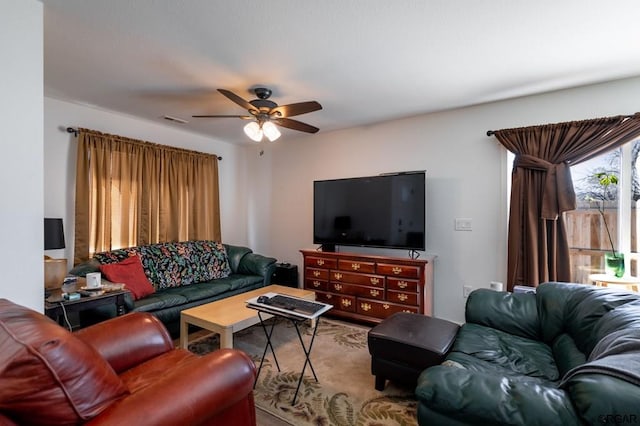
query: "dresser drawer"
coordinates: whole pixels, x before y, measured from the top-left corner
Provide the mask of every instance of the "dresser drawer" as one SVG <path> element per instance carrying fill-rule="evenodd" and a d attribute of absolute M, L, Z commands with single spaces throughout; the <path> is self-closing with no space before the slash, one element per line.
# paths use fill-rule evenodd
<path fill-rule="evenodd" d="M 307 289 L 312 290 L 323 291 L 327 291 L 328 282 L 326 281 L 307 278 L 306 277 L 304 287 Z"/>
<path fill-rule="evenodd" d="M 330 274 L 329 273 L 329 278 L 332 282 L 335 281 L 346 283 L 365 285 L 379 287 L 384 289 L 385 281 L 385 277 L 377 275 L 356 273 L 350 272 L 345 272 L 337 270 L 332 270 Z"/>
<path fill-rule="evenodd" d="M 384 293 L 385 293 L 383 288 L 371 287 L 357 285 L 351 284 L 345 284 L 337 282 L 331 282 L 328 286 L 328 291 L 342 294 L 359 296 L 368 298 L 384 300 Z"/>
<path fill-rule="evenodd" d="M 365 262 L 353 260 L 338 260 L 338 269 L 345 271 L 351 271 L 365 273 L 375 273 L 375 262 Z"/>
<path fill-rule="evenodd" d="M 387 289 L 392 290 L 411 292 L 418 292 L 419 286 L 419 280 L 405 279 L 406 278 L 387 277 Z"/>
<path fill-rule="evenodd" d="M 325 303 L 333 305 L 334 309 L 342 311 L 351 312 L 356 312 L 356 298 L 357 297 L 353 296 L 331 293 L 320 292 L 316 292 L 316 300 Z"/>
<path fill-rule="evenodd" d="M 387 302 L 361 298 L 358 300 L 357 313 L 383 319 L 397 312 L 404 312 L 419 313 L 419 310 L 417 306 L 409 306 Z"/>
<path fill-rule="evenodd" d="M 415 278 L 420 278 L 420 268 L 415 266 L 409 266 L 405 265 L 393 264 L 378 263 L 376 269 L 376 273 L 381 274 L 392 276 L 400 277 Z"/>
<path fill-rule="evenodd" d="M 325 269 L 321 269 L 306 267 L 305 270 L 305 278 L 317 280 L 323 280 L 327 281 L 329 278 L 329 270 Z"/>
<path fill-rule="evenodd" d="M 411 292 L 401 292 L 389 290 L 387 293 L 387 300 L 392 302 L 409 305 L 418 305 L 418 294 Z"/>
<path fill-rule="evenodd" d="M 335 269 L 337 267 L 337 263 L 336 259 L 331 259 L 309 256 L 311 257 L 305 257 L 304 262 L 305 266 L 312 267 L 331 269 Z"/>

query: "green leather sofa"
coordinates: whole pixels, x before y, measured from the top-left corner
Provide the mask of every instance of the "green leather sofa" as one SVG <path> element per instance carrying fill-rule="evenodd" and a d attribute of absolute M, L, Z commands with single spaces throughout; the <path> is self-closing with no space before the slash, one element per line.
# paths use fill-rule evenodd
<path fill-rule="evenodd" d="M 154 245 L 134 247 L 101 253 L 89 261 L 79 264 L 70 271 L 70 275 L 85 276 L 88 272 L 100 272 L 100 263 L 96 258 L 116 262 L 127 256 L 132 252 L 142 253 L 144 270 L 155 289 L 154 293 L 135 301 L 128 293 L 125 299 L 125 312 L 148 312 L 160 319 L 174 337 L 178 335 L 180 314 L 182 310 L 221 299 L 269 285 L 276 266 L 277 259 L 254 253 L 250 248 L 239 246 L 209 242 L 186 242 L 184 243 L 162 243 Z M 219 278 L 203 281 L 193 277 L 197 275 L 199 266 L 191 259 L 181 258 L 175 248 L 180 245 L 182 250 L 184 246 L 189 247 L 200 243 L 220 248 L 220 252 L 215 260 L 220 262 L 227 271 Z M 88 325 L 117 315 L 114 307 L 104 307 L 83 313 L 82 325 Z M 171 282 L 171 275 L 184 284 L 175 285 Z M 157 253 L 167 252 L 166 260 Z M 145 253 L 149 253 L 149 259 L 144 259 Z M 155 262 L 152 258 L 151 254 L 155 254 Z M 171 274 L 166 273 L 168 269 L 172 270 Z"/>
<path fill-rule="evenodd" d="M 466 308 L 466 322 L 460 329 L 451 350 L 442 364 L 428 368 L 420 374 L 416 390 L 418 402 L 418 420 L 420 425 L 564 425 L 640 424 L 640 294 L 578 284 L 546 283 L 539 286 L 536 294 L 497 292 L 485 289 L 474 291 L 468 298 Z"/>

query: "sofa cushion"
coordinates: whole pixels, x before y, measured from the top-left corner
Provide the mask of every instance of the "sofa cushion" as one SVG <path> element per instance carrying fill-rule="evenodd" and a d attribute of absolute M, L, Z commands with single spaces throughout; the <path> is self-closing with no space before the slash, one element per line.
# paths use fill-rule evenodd
<path fill-rule="evenodd" d="M 100 269 L 107 279 L 115 283 L 124 283 L 126 287 L 132 294 L 135 301 L 156 292 L 154 288 L 149 281 L 144 272 L 139 255 L 134 255 L 118 263 L 100 265 Z"/>
<path fill-rule="evenodd" d="M 158 291 L 144 298 L 134 302 L 135 308 L 133 310 L 143 312 L 149 312 L 182 305 L 187 303 L 187 299 L 181 294 L 183 290 L 179 286 Z"/>
<path fill-rule="evenodd" d="M 499 330 L 475 324 L 466 323 L 460 329 L 451 351 L 464 353 L 522 375 L 541 378 L 552 381 L 557 381 L 560 376 L 550 347 L 542 342 L 509 334 Z"/>
<path fill-rule="evenodd" d="M 226 249 L 230 267 L 232 273 L 237 273 L 241 261 L 246 254 L 253 253 L 251 249 L 246 247 L 229 245 L 225 244 Z"/>
<path fill-rule="evenodd" d="M 594 329 L 604 315 L 617 307 L 640 299 L 640 294 L 636 294 L 582 284 L 562 283 L 553 282 L 541 284 L 537 289 L 537 300 L 543 339 L 546 343 L 551 344 L 561 333 L 568 333 L 573 339 L 578 349 L 585 354 L 590 353 L 600 337 L 593 333 Z"/>
<path fill-rule="evenodd" d="M 247 287 L 250 287 L 258 283 L 262 283 L 264 279 L 263 277 L 255 275 L 247 275 L 233 274 L 227 277 L 215 281 L 220 284 L 229 285 L 229 289 L 232 291 Z"/>
<path fill-rule="evenodd" d="M 597 343 L 599 339 L 594 330 L 602 317 L 619 306 L 636 300 L 640 300 L 640 294 L 634 294 L 617 290 L 591 286 L 578 286 L 581 288 L 575 290 L 569 299 L 565 311 L 565 316 L 566 330 L 574 339 L 577 347 L 585 354 L 590 354 Z"/>
<path fill-rule="evenodd" d="M 453 424 L 457 421 L 470 425 L 519 425 L 523 426 L 540 425 L 550 426 L 582 425 L 567 394 L 552 383 L 537 378 L 514 375 L 501 375 L 492 370 L 484 371 L 440 365 L 429 368 L 420 374 L 416 391 L 416 396 L 420 403 L 419 414 L 420 424 L 435 424 L 432 417 L 452 419 L 438 424 Z M 430 416 L 432 411 L 437 416 Z M 423 410 L 425 405 L 429 410 Z"/>
<path fill-rule="evenodd" d="M 465 315 L 466 321 L 477 324 L 498 329 L 508 333 L 526 338 L 540 340 L 540 325 L 535 294 L 529 293 L 520 293 L 498 292 L 487 289 L 478 289 L 470 294 L 466 302 Z"/>
<path fill-rule="evenodd" d="M 218 281 L 226 280 L 226 278 L 216 280 L 195 285 L 185 286 L 181 287 L 180 293 L 188 302 L 192 302 L 212 297 L 230 290 L 231 289 L 231 285 L 227 283 Z"/>
<path fill-rule="evenodd" d="M 140 255 L 145 273 L 154 287 L 158 290 L 170 287 L 175 287 L 213 280 L 217 278 L 221 278 L 229 275 L 231 270 L 224 245 L 218 242 L 210 241 L 189 241 L 185 242 L 174 242 L 154 244 L 96 253 L 94 257 L 102 264 L 119 262 L 134 254 Z"/>
<path fill-rule="evenodd" d="M 595 340 L 599 341 L 611 334 L 622 329 L 640 329 L 640 300 L 619 306 L 605 314 L 596 325 L 594 334 Z"/>
<path fill-rule="evenodd" d="M 94 417 L 114 401 L 127 393 L 127 389 L 108 363 L 99 355 L 97 351 L 45 316 L 4 299 L 0 299 L 0 392 L 0 410 L 19 424 L 76 424 Z"/>

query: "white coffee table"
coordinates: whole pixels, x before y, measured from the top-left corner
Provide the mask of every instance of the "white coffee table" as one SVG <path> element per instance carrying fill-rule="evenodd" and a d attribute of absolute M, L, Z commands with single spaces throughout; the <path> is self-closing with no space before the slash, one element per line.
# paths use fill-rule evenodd
<path fill-rule="evenodd" d="M 246 300 L 271 292 L 283 294 L 315 301 L 315 292 L 307 290 L 278 285 L 272 285 L 243 293 L 182 311 L 180 322 L 180 347 L 188 349 L 188 328 L 189 324 L 220 334 L 220 348 L 233 348 L 233 333 L 247 328 L 260 322 L 257 311 L 246 307 Z"/>

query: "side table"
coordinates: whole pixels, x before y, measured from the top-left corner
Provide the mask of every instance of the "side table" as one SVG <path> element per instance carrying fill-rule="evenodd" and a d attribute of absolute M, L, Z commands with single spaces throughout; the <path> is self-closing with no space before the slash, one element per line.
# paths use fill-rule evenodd
<path fill-rule="evenodd" d="M 640 291 L 640 278 L 631 276 L 616 277 L 611 275 L 603 274 L 589 274 L 589 280 L 593 282 L 596 286 L 609 287 L 610 285 L 613 287 L 619 287 L 617 286 L 625 287 L 630 290 L 636 292 Z"/>
<path fill-rule="evenodd" d="M 129 291 L 125 290 L 115 290 L 96 296 L 84 296 L 76 300 L 62 300 L 54 302 L 45 301 L 44 311 L 45 315 L 56 321 L 61 325 L 65 326 L 65 313 L 73 312 L 77 312 L 102 306 L 115 304 L 118 316 L 125 314 L 125 294 Z"/>

